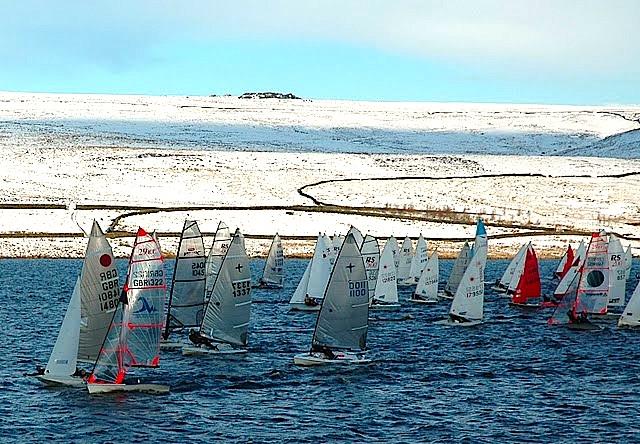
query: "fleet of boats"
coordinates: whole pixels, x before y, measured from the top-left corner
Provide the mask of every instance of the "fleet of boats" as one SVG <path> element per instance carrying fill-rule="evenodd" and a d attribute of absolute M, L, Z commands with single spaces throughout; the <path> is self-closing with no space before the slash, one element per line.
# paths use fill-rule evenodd
<path fill-rule="evenodd" d="M 280 235 L 274 235 L 259 281 L 253 285 L 243 236 L 238 228 L 233 234 L 223 222 L 219 223 L 208 255 L 197 222 L 187 220 L 184 224 L 176 255 L 170 287 L 168 293 L 164 260 L 157 236 L 140 228 L 134 242 L 123 287 L 121 289 L 111 247 L 98 224 L 93 223 L 84 260 L 47 366 L 32 375 L 49 385 L 87 386 L 89 393 L 123 391 L 168 392 L 169 386 L 129 379 L 131 370 L 159 367 L 161 350 L 179 349 L 185 355 L 235 355 L 248 353 L 252 288 L 283 288 L 285 279 L 284 255 Z M 437 304 L 444 300 L 451 300 L 448 316 L 435 324 L 470 327 L 477 326 L 484 321 L 485 275 L 489 237 L 482 220 L 478 220 L 473 245 L 465 241 L 440 292 L 438 251 L 428 254 L 427 242 L 421 234 L 414 250 L 412 240 L 407 236 L 400 247 L 392 235 L 381 250 L 376 238 L 351 227 L 346 236 L 318 234 L 313 255 L 289 302 L 290 310 L 318 313 L 309 351 L 293 356 L 294 364 L 304 366 L 361 364 L 369 362 L 366 343 L 370 310 L 399 310 L 398 286 L 415 286 L 409 301 L 419 304 Z M 542 295 L 538 260 L 531 241 L 523 245 L 490 290 L 510 298 L 510 307 L 523 310 L 554 309 L 548 323 L 576 330 L 600 330 L 602 319 L 615 318 L 620 328 L 640 327 L 640 287 L 636 288 L 629 301 L 625 302 L 626 286 L 632 263 L 630 247 L 625 250 L 617 236 L 600 231 L 593 234 L 588 244 L 582 243 L 574 250 L 570 245 L 553 273 L 558 282 L 553 294 Z M 94 366 L 88 371 L 77 369 L 79 363 L 89 363 Z M 137 370 L 136 377 L 145 372 Z"/>

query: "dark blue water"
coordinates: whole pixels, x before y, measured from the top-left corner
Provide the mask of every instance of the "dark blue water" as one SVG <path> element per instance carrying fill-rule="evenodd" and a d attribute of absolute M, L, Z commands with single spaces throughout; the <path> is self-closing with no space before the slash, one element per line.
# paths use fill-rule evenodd
<path fill-rule="evenodd" d="M 116 442 L 179 442 L 190 441 L 259 442 L 428 442 L 574 442 L 578 440 L 609 442 L 632 442 L 640 440 L 640 332 L 618 331 L 611 322 L 603 332 L 577 332 L 545 325 L 549 311 L 525 315 L 508 307 L 506 301 L 487 292 L 484 325 L 476 328 L 451 328 L 431 324 L 449 310 L 448 301 L 433 307 L 405 304 L 399 313 L 372 313 L 368 341 L 374 364 L 355 368 L 297 368 L 292 363 L 293 355 L 309 348 L 315 315 L 288 313 L 287 303 L 307 263 L 301 260 L 287 260 L 288 284 L 282 291 L 255 290 L 250 337 L 250 353 L 240 358 L 184 357 L 177 353 L 163 353 L 161 369 L 140 371 L 138 376 L 172 385 L 170 395 L 122 394 L 92 397 L 83 389 L 50 389 L 20 375 L 47 361 L 81 264 L 81 260 L 0 260 L 1 383 L 1 441 Z M 500 275 L 508 262 L 489 261 L 486 279 L 491 281 Z M 542 274 L 549 277 L 556 262 L 541 261 Z M 447 276 L 452 262 L 441 261 L 441 279 Z M 257 260 L 251 264 L 256 278 L 263 262 Z M 627 295 L 636 284 L 634 268 Z M 553 290 L 549 280 L 542 283 L 545 291 Z M 408 296 L 408 289 L 400 295 L 404 301 Z M 398 320 L 409 314 L 414 319 Z"/>

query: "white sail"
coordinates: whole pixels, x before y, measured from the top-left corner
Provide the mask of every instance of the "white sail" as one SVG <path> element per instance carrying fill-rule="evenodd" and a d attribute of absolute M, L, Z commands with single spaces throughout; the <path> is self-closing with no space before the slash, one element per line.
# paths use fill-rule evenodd
<path fill-rule="evenodd" d="M 361 248 L 362 245 L 364 241 L 364 238 L 362 234 L 359 229 L 353 226 L 351 226 L 347 234 L 352 234 L 358 247 Z"/>
<path fill-rule="evenodd" d="M 107 333 L 117 305 L 119 296 L 119 288 L 118 275 L 115 261 L 111 247 L 104 234 L 95 219 L 90 234 L 80 277 L 80 284 L 79 288 L 81 305 L 80 335 L 78 349 L 78 361 L 94 363 L 97 358 L 104 339 Z"/>
<path fill-rule="evenodd" d="M 618 326 L 623 327 L 640 327 L 640 281 L 634 290 L 634 291 L 625 308 L 624 309 L 622 314 L 618 320 Z"/>
<path fill-rule="evenodd" d="M 608 251 L 609 267 L 609 284 L 608 307 L 625 306 L 626 280 L 626 272 L 625 253 L 620 240 L 612 233 L 609 237 Z"/>
<path fill-rule="evenodd" d="M 472 257 L 477 258 L 479 262 L 480 270 L 480 275 L 484 281 L 484 272 L 486 264 L 488 251 L 488 238 L 485 226 L 482 219 L 478 219 L 476 229 L 476 233 L 472 250 Z"/>
<path fill-rule="evenodd" d="M 374 296 L 378 278 L 378 271 L 380 263 L 380 252 L 377 240 L 372 235 L 367 235 L 364 239 L 361 250 L 367 276 L 368 284 L 369 300 L 373 299 Z"/>
<path fill-rule="evenodd" d="M 394 263 L 394 265 L 396 269 L 396 273 L 397 275 L 397 270 L 399 266 L 399 262 L 400 258 L 399 253 L 399 248 L 398 243 L 395 237 L 391 236 L 392 237 L 389 237 L 386 243 L 384 248 L 387 248 L 387 245 L 390 245 L 390 251 L 392 252 Z"/>
<path fill-rule="evenodd" d="M 88 383 L 102 382 L 122 384 L 127 370 L 131 367 L 157 367 L 159 363 L 160 337 L 163 325 L 166 285 L 162 253 L 156 237 L 139 228 L 137 233 L 129 263 L 126 283 L 108 332 Z"/>
<path fill-rule="evenodd" d="M 322 244 L 322 251 L 328 256 L 330 265 L 332 266 L 336 259 L 338 251 L 336 251 L 333 245 L 331 238 L 325 234 L 322 234 L 321 240 Z"/>
<path fill-rule="evenodd" d="M 336 257 L 341 247 L 345 237 L 341 235 L 338 234 L 334 234 L 332 241 L 333 248 L 334 248 L 335 255 Z"/>
<path fill-rule="evenodd" d="M 411 263 L 414 255 L 412 241 L 408 236 L 404 239 L 399 255 L 399 263 L 397 273 L 397 277 L 398 283 L 404 284 L 408 280 L 411 267 Z"/>
<path fill-rule="evenodd" d="M 218 342 L 241 346 L 246 346 L 250 316 L 251 300 L 251 276 L 248 259 L 242 241 L 239 230 L 237 230 L 224 258 L 212 290 L 200 330 L 201 335 Z"/>
<path fill-rule="evenodd" d="M 80 298 L 80 277 L 78 277 L 65 315 L 53 349 L 45 369 L 45 375 L 52 376 L 72 376 L 76 371 L 78 348 L 80 333 L 81 305 Z"/>
<path fill-rule="evenodd" d="M 574 262 L 574 265 L 571 266 L 567 272 L 562 278 L 554 291 L 554 296 L 556 300 L 562 299 L 568 292 L 572 283 L 575 279 L 578 274 L 581 264 Z"/>
<path fill-rule="evenodd" d="M 443 291 L 447 294 L 453 296 L 456 292 L 463 275 L 470 261 L 471 255 L 471 249 L 469 243 L 465 242 L 454 263 L 448 280 Z"/>
<path fill-rule="evenodd" d="M 630 276 L 631 272 L 633 258 L 631 249 L 631 245 L 629 244 L 626 249 L 625 252 L 625 280 L 628 280 Z"/>
<path fill-rule="evenodd" d="M 269 286 L 282 287 L 284 280 L 284 258 L 282 244 L 281 240 L 278 234 L 276 233 L 272 241 L 265 263 L 262 276 L 260 280 L 261 283 Z"/>
<path fill-rule="evenodd" d="M 307 285 L 306 294 L 311 298 L 318 300 L 322 299 L 326 288 L 331 270 L 332 246 L 330 251 L 328 251 L 328 247 L 322 234 L 319 234 L 317 240 L 313 258 L 312 258 L 308 284 Z"/>
<path fill-rule="evenodd" d="M 307 293 L 307 290 L 312 262 L 313 261 L 309 261 L 306 268 L 304 273 L 289 302 L 289 304 L 305 304 L 305 297 Z"/>
<path fill-rule="evenodd" d="M 474 256 L 464 274 L 457 289 L 449 312 L 452 317 L 457 317 L 470 322 L 482 320 L 483 316 L 484 294 L 484 283 L 481 275 L 482 257 Z"/>
<path fill-rule="evenodd" d="M 507 287 L 507 293 L 510 294 L 516 293 L 515 292 L 521 277 L 523 275 L 526 259 L 526 252 L 532 247 L 530 242 L 525 245 L 525 254 L 521 255 L 517 263 L 515 264 L 511 278 Z"/>
<path fill-rule="evenodd" d="M 438 302 L 439 265 L 438 253 L 434 251 L 423 270 L 417 284 L 414 295 L 421 299 L 428 301 Z"/>
<path fill-rule="evenodd" d="M 205 303 L 205 251 L 202 236 L 196 221 L 185 220 L 174 265 L 174 270 L 167 311 L 167 317 L 164 337 L 167 338 L 170 330 L 179 328 L 199 326 L 202 321 Z"/>
<path fill-rule="evenodd" d="M 228 227 L 224 222 L 220 221 L 218 225 L 214 239 L 206 260 L 206 294 L 211 293 L 218 272 L 222 263 L 224 257 L 231 243 L 231 235 Z"/>
<path fill-rule="evenodd" d="M 397 278 L 397 274 L 394 259 L 393 249 L 398 247 L 395 242 L 387 242 L 380 257 L 377 281 L 374 293 L 373 299 L 388 303 L 398 303 Z"/>
<path fill-rule="evenodd" d="M 578 305 L 576 311 L 590 313 L 603 314 L 607 312 L 609 285 L 609 264 L 607 252 L 608 245 L 604 234 L 600 232 L 593 234 L 586 252 L 585 262 L 581 270 L 577 294 Z"/>
<path fill-rule="evenodd" d="M 353 234 L 348 234 L 339 253 L 328 283 L 316 324 L 312 344 L 312 350 L 316 347 L 327 347 L 332 349 L 355 350 L 353 349 L 365 350 L 368 325 L 368 298 L 367 279 L 364 265 L 360 251 Z"/>
<path fill-rule="evenodd" d="M 586 244 L 582 241 L 581 241 L 577 249 L 575 254 L 575 258 L 577 258 L 579 263 L 583 263 L 586 257 L 586 253 L 587 249 Z"/>
<path fill-rule="evenodd" d="M 521 261 L 524 265 L 523 258 L 525 257 L 528 247 L 529 243 L 524 243 L 520 248 L 517 253 L 510 262 L 502 276 L 499 282 L 499 286 L 504 289 L 509 288 L 510 283 L 514 280 L 514 276 L 517 266 Z"/>
<path fill-rule="evenodd" d="M 569 259 L 568 254 L 571 248 L 570 244 L 561 259 L 556 268 L 555 273 L 556 276 L 561 276 L 563 271 L 566 264 Z"/>
<path fill-rule="evenodd" d="M 428 253 L 427 243 L 421 233 L 417 241 L 415 253 L 412 258 L 409 275 L 409 279 L 407 281 L 408 284 L 416 284 L 420 278 L 421 274 L 425 267 L 428 260 L 429 260 Z"/>

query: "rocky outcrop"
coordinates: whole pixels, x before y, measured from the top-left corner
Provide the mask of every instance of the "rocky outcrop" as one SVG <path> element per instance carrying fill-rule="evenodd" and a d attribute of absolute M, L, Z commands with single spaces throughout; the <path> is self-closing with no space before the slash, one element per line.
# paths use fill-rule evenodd
<path fill-rule="evenodd" d="M 296 96 L 291 93 L 267 92 L 246 92 L 241 95 L 237 98 L 244 99 L 301 99 L 301 97 Z"/>

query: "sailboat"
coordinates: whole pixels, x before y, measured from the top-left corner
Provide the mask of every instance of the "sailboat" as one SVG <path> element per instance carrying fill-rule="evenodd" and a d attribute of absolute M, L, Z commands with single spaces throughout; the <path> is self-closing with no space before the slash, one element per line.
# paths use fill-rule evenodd
<path fill-rule="evenodd" d="M 315 327 L 310 351 L 294 356 L 295 365 L 308 366 L 335 364 L 361 364 L 370 362 L 365 356 L 368 325 L 368 312 L 369 304 L 366 271 L 359 248 L 353 234 L 349 233 L 345 239 L 331 272 Z"/>
<path fill-rule="evenodd" d="M 520 248 L 517 253 L 512 259 L 505 270 L 501 278 L 497 280 L 495 284 L 492 288 L 493 290 L 498 292 L 505 293 L 509 287 L 509 285 L 512 281 L 517 268 L 519 263 L 526 255 L 529 243 L 524 243 Z"/>
<path fill-rule="evenodd" d="M 619 239 L 613 234 L 609 234 L 608 252 L 609 268 L 608 309 L 620 307 L 624 307 L 626 303 L 625 299 L 626 291 L 626 271 L 625 252 Z"/>
<path fill-rule="evenodd" d="M 633 258 L 631 249 L 631 245 L 629 244 L 626 249 L 625 252 L 625 268 L 626 272 L 625 276 L 625 280 L 628 280 L 630 276 L 632 265 Z"/>
<path fill-rule="evenodd" d="M 585 262 L 581 270 L 579 283 L 577 292 L 578 294 L 577 298 L 588 314 L 606 314 L 609 298 L 609 275 L 608 244 L 606 236 L 603 232 L 597 232 L 592 234 L 591 240 L 586 251 Z"/>
<path fill-rule="evenodd" d="M 290 310 L 307 311 L 318 311 L 320 308 L 320 302 L 323 296 L 327 284 L 331 269 L 331 260 L 333 252 L 333 245 L 327 242 L 327 237 L 319 233 L 317 239 L 313 257 L 309 263 L 290 301 Z"/>
<path fill-rule="evenodd" d="M 636 328 L 640 327 L 640 281 L 634 290 L 632 295 L 618 320 L 617 324 L 619 328 Z"/>
<path fill-rule="evenodd" d="M 482 251 L 475 255 L 467 267 L 458 286 L 451 305 L 448 318 L 435 323 L 439 324 L 461 326 L 474 326 L 482 323 L 483 317 L 484 293 L 484 282 L 481 274 L 482 266 Z"/>
<path fill-rule="evenodd" d="M 380 251 L 378 241 L 372 236 L 368 234 L 364 239 L 361 249 L 361 252 L 365 266 L 366 276 L 367 274 L 369 299 L 371 301 L 374 297 L 377 284 L 380 261 Z"/>
<path fill-rule="evenodd" d="M 157 239 L 139 227 L 129 262 L 126 282 L 93 370 L 87 381 L 88 391 L 92 394 L 119 391 L 141 391 L 159 393 L 169 392 L 169 386 L 159 384 L 127 383 L 125 379 L 128 372 L 135 367 L 159 367 L 159 357 L 161 332 L 164 325 L 163 320 L 166 286 L 163 257 Z"/>
<path fill-rule="evenodd" d="M 206 295 L 210 294 L 218 272 L 222 263 L 224 257 L 231 243 L 231 234 L 229 228 L 224 222 L 220 221 L 217 227 L 213 242 L 208 254 L 206 261 L 205 273 L 206 275 Z"/>
<path fill-rule="evenodd" d="M 193 345 L 183 347 L 181 352 L 185 355 L 202 354 L 233 354 L 246 353 L 251 304 L 251 276 L 248 258 L 238 229 L 236 231 L 224 257 L 209 297 L 202 322 L 198 331 L 192 330 L 189 335 Z"/>
<path fill-rule="evenodd" d="M 277 232 L 272 241 L 264 266 L 262 276 L 259 283 L 259 288 L 282 288 L 284 280 L 284 258 L 282 244 L 282 242 Z"/>
<path fill-rule="evenodd" d="M 536 309 L 540 307 L 540 303 L 531 303 L 532 300 L 539 301 L 541 297 L 541 286 L 538 261 L 533 247 L 529 243 L 526 253 L 524 262 L 523 271 L 520 276 L 511 300 L 510 305 L 519 308 L 529 309 L 534 308 Z"/>
<path fill-rule="evenodd" d="M 433 304 L 439 302 L 438 294 L 439 272 L 439 263 L 437 251 L 434 251 L 425 266 L 418 281 L 415 291 L 410 299 L 411 302 L 425 304 Z"/>
<path fill-rule="evenodd" d="M 445 299 L 453 299 L 459 285 L 467 267 L 470 262 L 472 253 L 469 243 L 465 242 L 454 263 L 449 277 L 445 285 L 444 292 L 439 296 Z"/>
<path fill-rule="evenodd" d="M 43 373 L 34 376 L 48 385 L 82 385 L 86 382 L 76 368 L 78 361 L 95 363 L 117 303 L 119 291 L 118 276 L 111 248 L 97 222 L 94 220 L 80 274 L 76 281 L 73 292 L 53 349 Z"/>
<path fill-rule="evenodd" d="M 332 239 L 331 239 L 335 257 L 338 253 L 344 241 L 344 236 L 339 234 L 334 234 L 334 235 Z"/>
<path fill-rule="evenodd" d="M 389 246 L 392 253 L 394 262 L 394 265 L 396 269 L 396 278 L 397 276 L 397 270 L 399 266 L 400 259 L 398 243 L 396 239 L 393 235 L 388 238 L 388 239 L 385 244 L 385 249 L 388 243 Z"/>
<path fill-rule="evenodd" d="M 397 279 L 396 268 L 394 258 L 394 248 L 397 248 L 397 243 L 393 242 L 387 242 L 381 255 L 379 265 L 376 285 L 372 296 L 370 292 L 370 307 L 376 309 L 386 309 L 396 310 L 400 308 L 398 301 Z"/>
<path fill-rule="evenodd" d="M 520 257 L 515 265 L 511 278 L 507 286 L 506 293 L 507 297 L 511 297 L 516 291 L 516 289 L 520 282 L 521 278 L 525 271 L 525 268 L 527 256 L 527 252 L 532 248 L 530 242 L 526 244 L 525 254 Z"/>
<path fill-rule="evenodd" d="M 409 278 L 405 281 L 405 285 L 416 285 L 422 273 L 429 258 L 428 256 L 427 243 L 422 234 L 420 234 L 416 246 L 415 253 L 412 258 L 411 266 L 410 267 Z"/>
<path fill-rule="evenodd" d="M 478 218 L 476 226 L 476 232 L 473 246 L 471 250 L 471 255 L 479 261 L 480 267 L 480 276 L 484 281 L 484 273 L 487 259 L 488 251 L 488 238 L 485 226 L 481 218 Z"/>
<path fill-rule="evenodd" d="M 544 296 L 544 302 L 542 303 L 542 307 L 556 307 L 559 301 L 563 299 L 569 291 L 572 283 L 578 274 L 580 269 L 584 263 L 586 248 L 582 240 L 574 256 L 574 261 L 561 278 L 551 297 Z"/>
<path fill-rule="evenodd" d="M 169 341 L 169 336 L 172 331 L 199 326 L 203 317 L 205 305 L 205 290 L 206 274 L 205 262 L 206 258 L 202 235 L 196 221 L 186 220 L 183 226 L 177 252 L 168 303 L 165 327 L 162 338 L 161 345 L 162 349 L 181 348 L 185 344 L 180 341 Z"/>
<path fill-rule="evenodd" d="M 399 286 L 406 286 L 410 285 L 408 282 L 410 275 L 411 268 L 411 264 L 413 260 L 414 254 L 413 247 L 411 239 L 407 236 L 404 240 L 401 247 L 399 255 L 399 264 L 397 270 L 397 281 Z"/>
<path fill-rule="evenodd" d="M 554 273 L 557 278 L 562 279 L 572 265 L 574 261 L 574 252 L 570 244 L 569 244 Z"/>
<path fill-rule="evenodd" d="M 352 234 L 354 237 L 356 244 L 360 249 L 364 241 L 364 237 L 359 229 L 353 226 L 351 226 L 347 234 Z"/>

